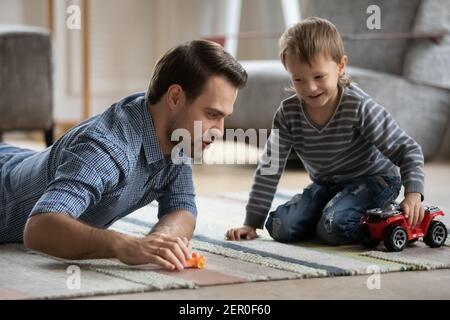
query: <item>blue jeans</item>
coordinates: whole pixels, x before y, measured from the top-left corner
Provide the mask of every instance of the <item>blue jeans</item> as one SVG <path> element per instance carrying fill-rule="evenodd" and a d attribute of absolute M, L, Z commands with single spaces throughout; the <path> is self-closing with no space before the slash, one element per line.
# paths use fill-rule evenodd
<path fill-rule="evenodd" d="M 282 242 L 294 242 L 312 238 L 317 235 L 319 239 L 328 244 L 333 245 L 351 244 L 359 242 L 360 236 L 360 220 L 362 215 L 366 210 L 384 206 L 397 198 L 401 187 L 401 181 L 399 177 L 383 176 L 358 177 L 338 184 L 323 184 L 313 183 L 304 189 L 303 193 L 295 195 L 291 200 L 280 206 L 274 211 L 270 212 L 266 227 L 273 239 Z"/>

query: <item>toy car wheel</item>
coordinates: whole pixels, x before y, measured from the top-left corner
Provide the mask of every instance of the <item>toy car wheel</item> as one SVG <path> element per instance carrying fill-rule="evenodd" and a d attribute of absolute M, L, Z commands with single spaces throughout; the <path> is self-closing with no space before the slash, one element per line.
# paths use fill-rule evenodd
<path fill-rule="evenodd" d="M 388 250 L 393 251 L 400 251 L 404 249 L 408 242 L 408 239 L 406 231 L 403 227 L 399 226 L 394 226 L 389 229 L 387 233 L 386 237 L 384 240 L 384 244 Z"/>
<path fill-rule="evenodd" d="M 369 249 L 375 248 L 380 242 L 380 240 L 374 239 L 372 237 L 370 233 L 369 226 L 366 224 L 365 224 L 361 226 L 361 244 L 365 247 Z"/>
<path fill-rule="evenodd" d="M 428 246 L 433 248 L 442 246 L 447 238 L 447 229 L 445 225 L 441 222 L 439 221 L 432 221 L 428 229 L 426 236 L 424 237 L 424 241 Z"/>

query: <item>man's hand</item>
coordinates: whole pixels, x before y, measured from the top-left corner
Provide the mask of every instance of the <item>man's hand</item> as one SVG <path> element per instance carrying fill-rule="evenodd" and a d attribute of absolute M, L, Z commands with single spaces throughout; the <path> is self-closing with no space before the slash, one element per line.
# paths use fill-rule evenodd
<path fill-rule="evenodd" d="M 141 238 L 132 237 L 112 230 L 104 230 L 92 227 L 70 217 L 66 214 L 60 213 L 45 213 L 34 216 L 28 219 L 24 232 L 24 243 L 27 248 L 65 259 L 102 259 L 117 258 L 124 263 L 133 265 L 140 264 L 155 263 L 169 270 L 182 270 L 186 264 L 186 259 L 190 257 L 189 243 L 187 239 L 192 237 L 195 224 L 195 220 L 191 213 L 177 212 L 161 220 L 148 236 Z"/>
<path fill-rule="evenodd" d="M 421 203 L 421 193 L 407 193 L 404 200 L 400 204 L 405 216 L 408 220 L 409 226 L 414 226 L 421 223 L 424 217 L 424 209 Z"/>
<path fill-rule="evenodd" d="M 153 263 L 161 266 L 169 270 L 183 270 L 187 265 L 185 261 L 191 257 L 189 246 L 189 242 L 187 238 L 170 236 L 159 233 L 153 233 L 143 238 L 134 238 L 130 237 L 126 239 L 117 247 L 116 257 L 122 262 L 129 265 L 135 265 Z"/>
<path fill-rule="evenodd" d="M 256 229 L 250 226 L 245 225 L 241 227 L 229 229 L 225 235 L 226 240 L 238 240 L 242 239 L 251 240 L 255 239 L 257 236 Z"/>

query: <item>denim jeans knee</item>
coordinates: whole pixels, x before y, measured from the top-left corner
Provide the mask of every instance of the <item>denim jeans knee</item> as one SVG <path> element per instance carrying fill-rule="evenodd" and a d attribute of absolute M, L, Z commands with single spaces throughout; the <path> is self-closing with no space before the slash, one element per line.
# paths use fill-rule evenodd
<path fill-rule="evenodd" d="M 343 185 L 341 189 L 327 205 L 323 211 L 319 222 L 316 231 L 320 239 L 326 243 L 332 245 L 339 245 L 357 243 L 360 238 L 360 220 L 363 213 L 368 209 L 376 207 L 381 207 L 395 199 L 398 195 L 401 183 L 399 177 L 364 177 Z"/>
<path fill-rule="evenodd" d="M 382 187 L 382 191 L 377 194 L 373 199 L 373 203 L 369 209 L 371 209 L 379 207 L 383 207 L 393 201 L 397 198 L 400 192 L 401 186 L 401 181 L 400 177 L 392 176 L 376 176 L 372 178 L 377 180 L 378 184 Z"/>
<path fill-rule="evenodd" d="M 329 245 L 345 245 L 357 243 L 360 238 L 360 223 L 361 213 L 357 211 L 353 212 L 346 211 L 336 212 L 332 210 L 327 210 L 322 213 L 322 215 L 316 228 L 317 235 L 320 240 Z"/>
<path fill-rule="evenodd" d="M 279 206 L 275 211 L 270 212 L 266 225 L 267 230 L 274 240 L 282 242 L 292 242 L 306 239 L 312 237 L 315 233 L 315 225 L 320 217 L 320 213 L 327 201 L 327 188 L 323 186 L 313 184 L 304 189 L 303 194 L 296 194 L 291 200 L 284 204 Z"/>

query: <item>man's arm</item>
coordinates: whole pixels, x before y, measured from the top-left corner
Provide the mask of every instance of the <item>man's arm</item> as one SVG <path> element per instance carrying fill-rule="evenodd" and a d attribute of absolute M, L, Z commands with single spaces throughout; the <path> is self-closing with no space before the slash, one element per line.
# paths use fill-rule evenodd
<path fill-rule="evenodd" d="M 172 251 L 178 255 L 176 256 L 185 256 L 188 260 L 191 256 L 190 251 L 189 240 L 192 238 L 196 223 L 196 219 L 191 212 L 183 210 L 177 210 L 161 217 L 157 224 L 153 227 L 148 236 L 168 236 L 177 239 L 175 243 L 176 247 L 173 247 Z M 166 248 L 161 250 L 167 250 Z"/>
<path fill-rule="evenodd" d="M 184 238 L 188 239 L 188 240 L 192 238 L 193 234 L 195 228 L 196 220 L 192 213 L 183 210 L 179 210 L 173 212 L 169 214 L 164 215 L 153 228 L 150 232 L 149 235 L 157 233 L 165 234 L 171 236 Z"/>
<path fill-rule="evenodd" d="M 58 213 L 46 213 L 33 216 L 27 221 L 24 232 L 24 245 L 30 249 L 43 252 L 47 254 L 67 259 L 117 258 L 124 263 L 131 265 L 153 263 L 160 265 L 170 270 L 177 269 L 182 270 L 188 257 L 188 249 L 182 242 L 181 238 L 167 235 L 152 235 L 142 238 L 136 238 L 115 231 L 98 229 L 89 226 L 64 214 Z"/>

